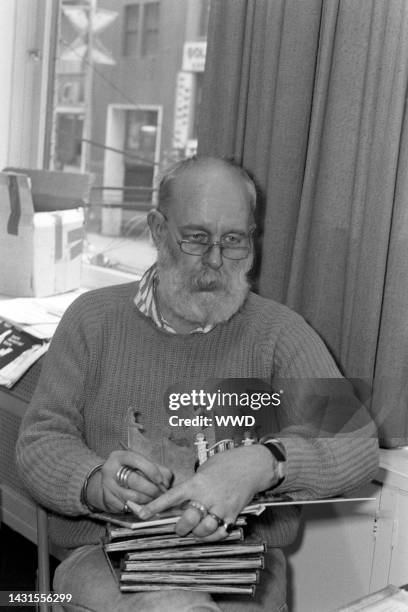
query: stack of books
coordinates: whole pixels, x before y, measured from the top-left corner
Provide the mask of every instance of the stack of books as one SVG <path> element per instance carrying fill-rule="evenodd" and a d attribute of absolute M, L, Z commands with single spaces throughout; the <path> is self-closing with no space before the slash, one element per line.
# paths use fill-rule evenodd
<path fill-rule="evenodd" d="M 228 593 L 253 595 L 260 576 L 260 571 L 264 566 L 265 545 L 261 542 L 245 540 L 244 532 L 246 517 L 240 516 L 237 520 L 233 530 L 223 540 L 212 543 L 206 543 L 192 536 L 179 537 L 174 531 L 174 519 L 171 523 L 165 518 L 146 522 L 138 521 L 133 523 L 128 514 L 120 518 L 115 517 L 115 523 L 129 524 L 125 527 L 108 524 L 104 550 L 121 591 L 130 592 L 183 589 L 221 593 Z"/>
<path fill-rule="evenodd" d="M 374 497 L 342 497 L 310 500 L 294 499 L 287 495 L 257 495 L 252 504 L 245 507 L 237 519 L 233 529 L 225 539 L 212 543 L 207 543 L 192 536 L 179 537 L 174 531 L 174 525 L 180 519 L 181 508 L 174 508 L 148 521 L 142 521 L 132 514 L 120 514 L 92 513 L 92 518 L 106 522 L 107 528 L 104 550 L 109 564 L 122 592 L 135 592 L 180 589 L 220 593 L 253 595 L 264 564 L 265 543 L 244 537 L 248 515 L 258 516 L 269 507 L 289 505 L 372 501 Z"/>

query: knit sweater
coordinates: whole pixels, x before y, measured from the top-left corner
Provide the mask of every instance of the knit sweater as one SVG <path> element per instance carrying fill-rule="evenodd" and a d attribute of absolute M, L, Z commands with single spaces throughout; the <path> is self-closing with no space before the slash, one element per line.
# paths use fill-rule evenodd
<path fill-rule="evenodd" d="M 54 513 L 50 527 L 52 539 L 61 546 L 69 548 L 99 541 L 104 527 L 86 517 L 89 512 L 81 500 L 81 491 L 88 472 L 127 440 L 127 414 L 130 406 L 138 411 L 144 431 L 136 430 L 133 441 L 136 450 L 174 470 L 180 479 L 191 474 L 194 463 L 193 431 L 189 428 L 171 428 L 165 402 L 166 390 L 180 383 L 184 389 L 198 389 L 210 379 L 257 378 L 261 380 L 323 378 L 340 377 L 339 371 L 322 341 L 300 316 L 284 306 L 250 293 L 242 308 L 226 323 L 220 324 L 207 334 L 173 335 L 159 329 L 135 307 L 133 299 L 137 290 L 136 282 L 88 292 L 77 299 L 62 318 L 45 358 L 39 382 L 23 421 L 17 446 L 17 463 L 22 480 L 34 498 Z M 378 464 L 378 445 L 369 424 L 346 436 L 314 437 L 299 423 L 287 423 L 284 432 L 273 431 L 273 436 L 283 433 L 287 459 L 287 475 L 275 492 L 289 492 L 296 497 L 331 496 L 359 486 L 373 476 Z M 271 513 L 259 520 L 269 544 L 280 546 L 289 543 L 296 536 L 297 510 L 293 507 Z"/>

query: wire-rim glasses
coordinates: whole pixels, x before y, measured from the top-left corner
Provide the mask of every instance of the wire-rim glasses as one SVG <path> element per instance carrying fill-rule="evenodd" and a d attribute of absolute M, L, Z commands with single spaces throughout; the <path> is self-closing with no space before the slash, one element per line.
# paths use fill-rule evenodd
<path fill-rule="evenodd" d="M 209 236 L 203 237 L 196 241 L 185 239 L 177 239 L 174 235 L 174 238 L 180 249 L 183 253 L 194 256 L 203 256 L 210 252 L 214 246 L 218 246 L 220 249 L 221 255 L 227 259 L 234 260 L 241 260 L 247 258 L 252 249 L 252 239 L 255 228 L 250 230 L 249 234 L 240 236 L 242 244 L 236 245 L 226 244 L 225 241 L 235 236 L 234 231 L 222 237 L 220 241 L 215 241 L 211 242 Z M 166 221 L 169 224 L 167 217 L 160 211 L 159 211 Z"/>
<path fill-rule="evenodd" d="M 250 236 L 245 238 L 249 243 L 245 246 L 231 246 L 223 244 L 222 239 L 221 241 L 205 242 L 193 242 L 185 239 L 176 241 L 181 251 L 189 255 L 196 256 L 205 256 L 215 246 L 219 246 L 222 256 L 231 260 L 239 260 L 247 258 L 251 250 Z"/>

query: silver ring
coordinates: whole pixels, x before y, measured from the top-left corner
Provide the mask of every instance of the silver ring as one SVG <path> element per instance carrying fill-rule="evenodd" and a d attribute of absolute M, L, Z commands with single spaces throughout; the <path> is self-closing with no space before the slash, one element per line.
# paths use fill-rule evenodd
<path fill-rule="evenodd" d="M 121 466 L 117 472 L 116 477 L 116 479 L 119 485 L 122 486 L 123 478 L 123 477 L 127 470 L 127 467 L 125 466 Z"/>
<path fill-rule="evenodd" d="M 123 512 L 126 513 L 132 512 L 131 511 L 127 503 L 127 502 L 124 503 Z"/>
<path fill-rule="evenodd" d="M 187 507 L 190 507 L 196 510 L 200 515 L 200 520 L 201 520 L 208 514 L 208 510 L 204 505 L 199 502 L 191 499 L 187 505 Z"/>
<path fill-rule="evenodd" d="M 133 470 L 130 468 L 126 466 L 121 466 L 118 471 L 116 475 L 116 480 L 121 487 L 125 488 L 129 488 L 128 481 L 129 477 L 131 474 Z"/>
<path fill-rule="evenodd" d="M 229 533 L 233 530 L 234 526 L 234 523 L 225 521 L 224 520 L 222 525 L 226 532 Z"/>
<path fill-rule="evenodd" d="M 132 471 L 130 468 L 126 467 L 125 468 L 122 472 L 121 476 L 121 480 L 120 485 L 124 488 L 129 488 L 128 481 L 129 478 L 132 472 Z"/>
<path fill-rule="evenodd" d="M 212 512 L 209 511 L 208 513 L 208 517 L 209 516 L 215 520 L 217 524 L 217 527 L 225 526 L 225 521 L 216 514 Z"/>

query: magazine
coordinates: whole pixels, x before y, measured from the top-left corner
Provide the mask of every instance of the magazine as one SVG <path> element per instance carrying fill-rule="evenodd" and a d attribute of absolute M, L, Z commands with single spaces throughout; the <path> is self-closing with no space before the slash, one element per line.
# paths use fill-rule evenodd
<path fill-rule="evenodd" d="M 297 499 L 286 494 L 281 495 L 267 496 L 259 495 L 254 498 L 253 503 L 245 507 L 242 511 L 236 522 L 236 526 L 240 526 L 246 523 L 237 523 L 246 515 L 253 515 L 258 516 L 264 512 L 266 508 L 276 506 L 339 503 L 371 501 L 376 497 L 347 497 L 347 496 L 327 498 L 303 499 Z M 118 526 L 130 530 L 129 535 L 135 530 L 149 529 L 153 527 L 162 527 L 169 526 L 170 530 L 173 531 L 173 526 L 180 518 L 182 511 L 180 508 L 173 508 L 151 519 L 144 521 L 132 513 L 121 513 L 117 514 L 103 513 L 94 513 L 89 516 L 94 519 L 103 521 L 109 524 Z M 166 533 L 166 531 L 158 532 L 159 533 Z"/>
<path fill-rule="evenodd" d="M 10 388 L 47 350 L 49 345 L 48 341 L 34 336 L 5 320 L 0 318 L 0 385 Z"/>

